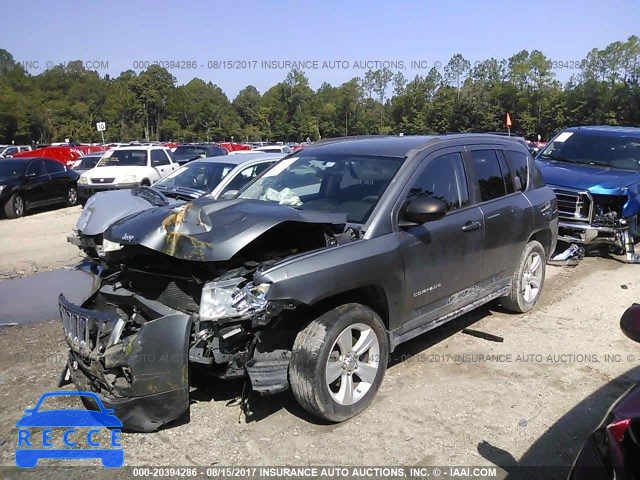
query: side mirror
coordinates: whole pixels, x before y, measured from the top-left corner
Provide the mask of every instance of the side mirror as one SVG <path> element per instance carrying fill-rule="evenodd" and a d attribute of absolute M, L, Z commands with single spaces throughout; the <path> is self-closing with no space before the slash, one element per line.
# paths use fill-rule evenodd
<path fill-rule="evenodd" d="M 220 198 L 226 200 L 232 199 L 238 194 L 238 190 L 228 190 L 222 194 Z"/>
<path fill-rule="evenodd" d="M 446 214 L 446 206 L 444 202 L 435 198 L 416 198 L 409 201 L 402 216 L 403 219 L 414 224 L 423 224 L 427 222 L 434 221 L 443 218 Z"/>
<path fill-rule="evenodd" d="M 627 337 L 636 342 L 640 343 L 640 304 L 634 304 L 626 310 L 621 317 L 620 324 L 621 329 Z"/>

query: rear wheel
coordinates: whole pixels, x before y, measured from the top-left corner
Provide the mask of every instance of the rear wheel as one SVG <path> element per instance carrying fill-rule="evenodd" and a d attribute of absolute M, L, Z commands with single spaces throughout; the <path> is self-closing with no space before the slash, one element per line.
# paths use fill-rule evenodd
<path fill-rule="evenodd" d="M 14 193 L 9 199 L 5 205 L 4 209 L 6 214 L 7 218 L 15 218 L 22 217 L 25 212 L 25 207 L 24 198 L 20 194 Z"/>
<path fill-rule="evenodd" d="M 532 309 L 538 301 L 543 287 L 546 268 L 546 256 L 544 248 L 539 242 L 534 240 L 530 242 L 526 245 L 514 274 L 512 281 L 511 289 L 508 295 L 500 299 L 501 303 L 506 309 L 519 313 L 523 313 Z"/>
<path fill-rule="evenodd" d="M 295 397 L 304 408 L 318 417 L 332 421 L 343 421 L 360 413 L 371 403 L 382 381 L 386 369 L 389 349 L 387 332 L 379 316 L 371 308 L 358 304 L 346 304 L 329 311 L 312 322 L 297 335 L 293 348 L 290 369 L 290 383 Z"/>

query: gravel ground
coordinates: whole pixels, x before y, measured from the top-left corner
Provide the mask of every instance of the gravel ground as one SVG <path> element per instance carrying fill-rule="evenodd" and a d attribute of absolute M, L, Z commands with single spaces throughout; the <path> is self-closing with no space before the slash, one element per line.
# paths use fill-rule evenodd
<path fill-rule="evenodd" d="M 397 348 L 376 400 L 364 413 L 342 424 L 326 424 L 308 416 L 288 393 L 251 400 L 252 417 L 242 417 L 237 401 L 242 391 L 242 382 L 218 382 L 193 390 L 190 420 L 182 419 L 156 433 L 147 434 L 123 433 L 125 465 L 257 465 L 497 465 L 507 472 L 514 465 L 561 467 L 550 478 L 563 478 L 584 440 L 602 418 L 611 403 L 634 381 L 640 381 L 640 346 L 623 336 L 618 326 L 621 313 L 638 298 L 640 279 L 637 265 L 626 265 L 617 258 L 588 257 L 576 267 L 548 267 L 545 289 L 539 307 L 524 316 L 505 313 L 496 305 L 482 308 Z M 15 424 L 25 408 L 32 407 L 43 392 L 55 390 L 57 378 L 67 354 L 58 319 L 41 318 L 41 322 L 0 329 L 0 465 L 12 466 L 17 434 Z M 21 268 L 31 260 L 45 269 L 70 264 L 79 259 L 73 248 L 67 248 L 64 236 L 70 230 L 80 209 L 75 208 L 47 212 L 17 220 L 0 220 L 0 269 Z M 28 302 L 31 291 L 15 301 Z M 44 459 L 41 464 L 58 464 Z"/>

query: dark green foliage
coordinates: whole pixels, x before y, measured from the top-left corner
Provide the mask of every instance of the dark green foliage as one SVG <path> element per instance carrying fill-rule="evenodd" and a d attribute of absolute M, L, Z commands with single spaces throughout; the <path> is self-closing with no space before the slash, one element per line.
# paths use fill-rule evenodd
<path fill-rule="evenodd" d="M 54 67 L 38 75 L 31 75 L 5 50 L 0 49 L 0 143 L 58 142 L 66 139 L 85 142 L 101 140 L 94 123 L 101 121 L 107 122 L 106 141 L 154 140 L 195 141 L 248 141 L 271 140 L 297 141 L 337 136 L 388 133 L 420 134 L 504 130 L 504 114 L 509 111 L 513 120 L 512 132 L 533 139 L 539 134 L 545 140 L 561 128 L 571 125 L 600 124 L 640 125 L 640 40 L 633 36 L 624 42 L 614 42 L 602 50 L 592 49 L 582 63 L 550 61 L 541 51 L 522 51 L 505 60 L 490 59 L 472 64 L 460 54 L 455 54 L 440 72 L 434 68 L 425 75 L 409 79 L 389 69 L 370 71 L 337 87 L 325 83 L 316 91 L 312 90 L 305 72 L 291 70 L 283 81 L 268 89 L 262 96 L 252 84 L 243 88 L 232 102 L 216 84 L 195 78 L 185 85 L 176 85 L 176 80 L 166 69 L 153 65 L 140 73 L 125 71 L 116 78 L 100 77 L 97 72 L 86 70 L 80 61 Z M 560 68 L 572 68 L 575 72 L 565 86 L 556 80 L 554 71 Z"/>

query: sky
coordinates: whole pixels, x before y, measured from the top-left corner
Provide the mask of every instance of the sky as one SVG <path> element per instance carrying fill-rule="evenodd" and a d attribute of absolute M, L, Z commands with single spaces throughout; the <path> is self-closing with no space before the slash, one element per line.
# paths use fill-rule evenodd
<path fill-rule="evenodd" d="M 183 84 L 196 77 L 217 84 L 232 100 L 245 85 L 255 85 L 261 93 L 285 78 L 291 67 L 284 62 L 302 62 L 313 89 L 326 82 L 336 86 L 354 77 L 387 64 L 394 71 L 401 71 L 408 80 L 418 74 L 425 75 L 432 66 L 442 68 L 454 54 L 460 53 L 472 63 L 490 58 L 507 58 L 522 50 L 539 50 L 562 67 L 555 70 L 556 78 L 564 82 L 577 71 L 572 69 L 592 48 L 603 48 L 613 41 L 623 41 L 632 35 L 640 35 L 640 0 L 539 0 L 531 2 L 488 0 L 430 1 L 328 0 L 312 2 L 289 0 L 274 1 L 262 0 L 223 2 L 191 0 L 93 1 L 59 0 L 10 2 L 3 0 L 3 26 L 0 32 L 0 48 L 6 49 L 33 74 L 39 74 L 51 65 L 80 60 L 103 75 L 116 76 L 128 69 L 140 71 L 150 63 L 160 62 Z"/>

